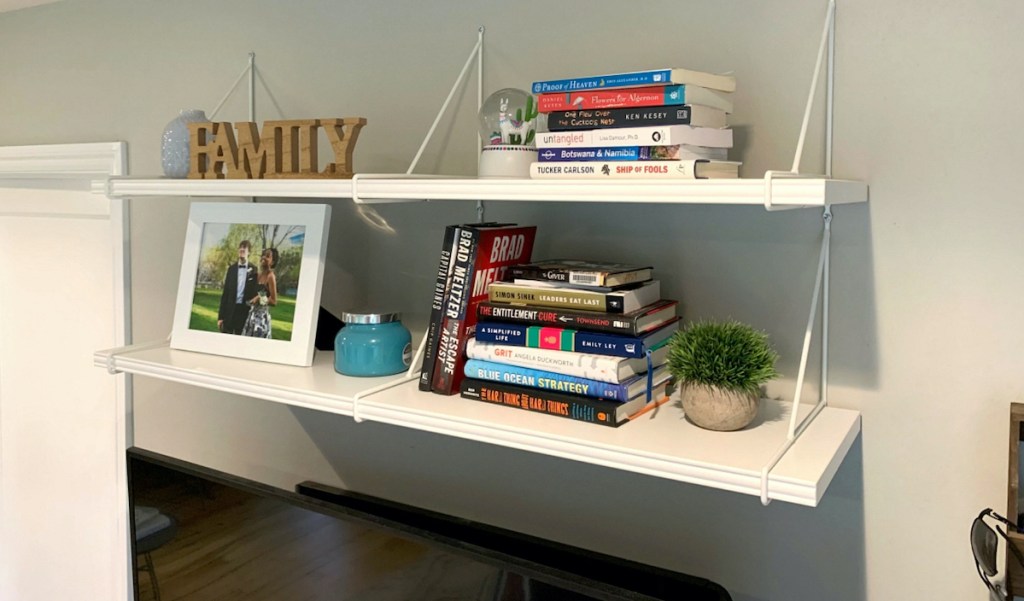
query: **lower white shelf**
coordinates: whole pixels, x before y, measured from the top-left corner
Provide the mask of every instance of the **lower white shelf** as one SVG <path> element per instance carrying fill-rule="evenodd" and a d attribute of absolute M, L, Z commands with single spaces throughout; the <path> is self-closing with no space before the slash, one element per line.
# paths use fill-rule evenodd
<path fill-rule="evenodd" d="M 414 380 L 356 400 L 358 394 L 383 384 L 400 381 L 403 377 L 365 378 L 344 377 L 334 372 L 332 353 L 319 352 L 311 368 L 277 365 L 169 349 L 166 343 L 96 352 L 94 359 L 98 367 L 193 385 L 378 422 L 519 449 L 607 467 L 756 496 L 760 495 L 761 470 L 785 441 L 791 403 L 765 400 L 755 424 L 742 432 L 716 433 L 695 427 L 684 419 L 681 409 L 673 401 L 619 428 L 610 428 L 448 396 L 420 392 Z M 860 431 L 860 415 L 858 411 L 825 407 L 768 476 L 768 498 L 815 507 Z M 811 406 L 801 405 L 798 410 L 806 414 Z"/>

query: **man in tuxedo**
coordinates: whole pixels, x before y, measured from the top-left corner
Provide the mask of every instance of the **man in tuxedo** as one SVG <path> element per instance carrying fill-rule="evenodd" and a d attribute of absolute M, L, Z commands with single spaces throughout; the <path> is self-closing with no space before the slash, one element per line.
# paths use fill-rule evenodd
<path fill-rule="evenodd" d="M 242 240 L 238 248 L 238 260 L 228 268 L 223 288 L 218 315 L 218 328 L 222 333 L 241 334 L 249 311 L 247 301 L 256 295 L 256 289 L 257 269 L 248 260 L 251 245 L 248 240 Z"/>

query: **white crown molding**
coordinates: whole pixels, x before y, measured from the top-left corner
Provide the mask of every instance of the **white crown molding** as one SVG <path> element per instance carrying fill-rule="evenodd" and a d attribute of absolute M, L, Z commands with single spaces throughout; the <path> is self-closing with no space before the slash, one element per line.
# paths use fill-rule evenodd
<path fill-rule="evenodd" d="M 103 143 L 65 144 L 0 147 L 0 178 L 71 178 L 75 179 L 119 175 L 125 173 L 126 145 L 123 141 Z"/>

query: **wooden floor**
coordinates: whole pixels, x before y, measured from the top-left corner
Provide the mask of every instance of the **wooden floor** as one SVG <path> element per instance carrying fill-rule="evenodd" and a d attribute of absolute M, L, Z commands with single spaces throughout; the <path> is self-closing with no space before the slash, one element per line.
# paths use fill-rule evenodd
<path fill-rule="evenodd" d="M 436 550 L 385 531 L 329 517 L 271 499 L 195 480 L 174 482 L 145 493 L 136 488 L 136 504 L 155 506 L 178 520 L 178 532 L 175 539 L 151 553 L 162 601 L 257 601 L 348 600 L 371 601 L 492 601 L 498 580 L 498 571 L 491 566 Z M 138 572 L 139 601 L 148 601 L 156 597 L 145 572 Z"/>

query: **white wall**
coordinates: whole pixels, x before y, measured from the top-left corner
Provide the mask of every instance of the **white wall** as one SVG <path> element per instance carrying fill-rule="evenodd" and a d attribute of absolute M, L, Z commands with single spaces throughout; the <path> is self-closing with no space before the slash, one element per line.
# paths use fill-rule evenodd
<path fill-rule="evenodd" d="M 282 407 L 150 381 L 137 382 L 137 440 L 143 446 L 282 486 L 310 477 L 710 578 L 741 599 L 985 599 L 966 541 L 970 519 L 984 506 L 1004 507 L 1008 404 L 1022 399 L 1024 269 L 1018 231 L 1024 212 L 1016 166 L 1024 160 L 1019 105 L 1024 86 L 1015 58 L 1024 51 L 1017 27 L 1024 19 L 1024 5 L 989 0 L 970 3 L 860 1 L 839 3 L 834 174 L 870 182 L 870 205 L 835 208 L 830 402 L 863 411 L 864 430 L 818 509 L 808 509 L 644 477 L 541 456 Z M 478 24 L 487 25 L 487 90 L 543 79 L 667 65 L 735 71 L 739 84 L 734 119 L 746 176 L 789 167 L 825 10 L 818 0 L 650 2 L 377 2 L 123 2 L 65 2 L 0 16 L 0 145 L 119 139 L 129 142 L 132 174 L 159 172 L 159 132 L 180 108 L 212 108 L 244 66 L 250 49 L 287 117 L 365 116 L 369 120 L 355 151 L 357 172 L 403 172 L 471 48 Z M 820 217 L 812 211 L 767 214 L 750 208 L 490 204 L 487 216 L 539 225 L 536 257 L 570 255 L 654 263 L 668 292 L 683 299 L 687 317 L 735 317 L 769 330 L 783 356 L 782 371 L 794 375 L 813 274 Z M 474 218 L 472 203 L 381 207 L 397 235 L 384 235 L 358 221 L 348 201 L 335 206 L 324 304 L 336 311 L 360 302 L 403 309 L 415 322 L 426 315 L 432 273 L 444 224 Z M 169 332 L 187 201 L 148 199 L 133 204 L 133 282 L 136 340 L 164 337 Z M 463 96 L 421 164 L 421 171 L 468 175 L 474 171 L 474 104 L 471 93 Z M 221 116 L 244 121 L 244 96 L 237 96 Z M 821 147 L 812 144 L 804 167 L 817 170 Z M 260 118 L 277 117 L 263 96 Z M 772 391 L 789 394 L 791 380 Z"/>

